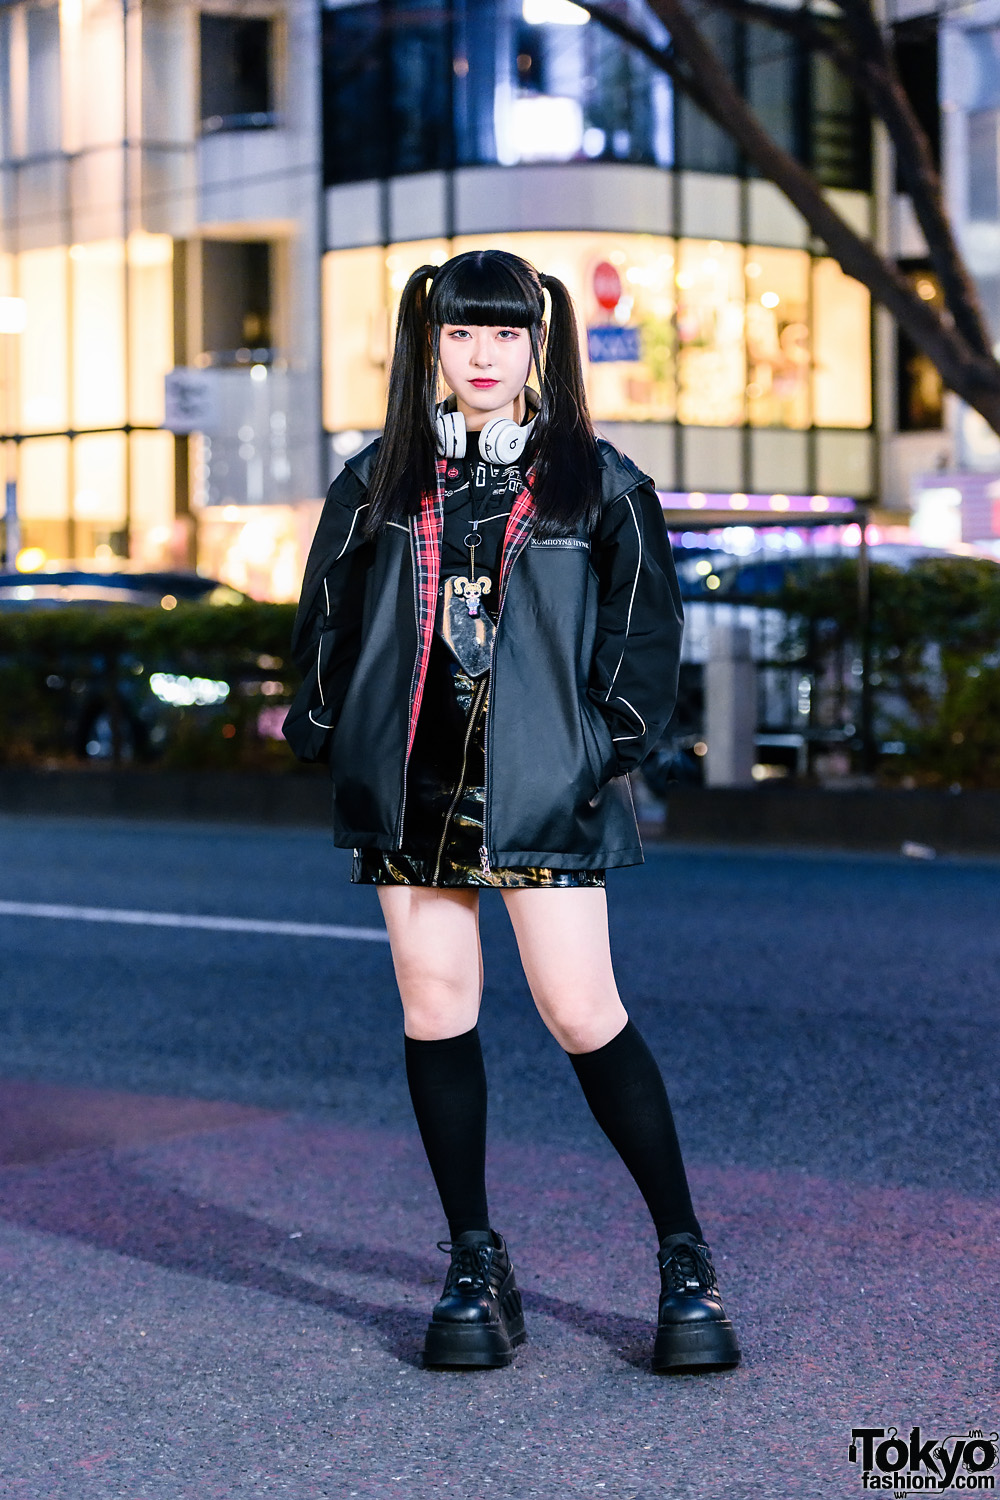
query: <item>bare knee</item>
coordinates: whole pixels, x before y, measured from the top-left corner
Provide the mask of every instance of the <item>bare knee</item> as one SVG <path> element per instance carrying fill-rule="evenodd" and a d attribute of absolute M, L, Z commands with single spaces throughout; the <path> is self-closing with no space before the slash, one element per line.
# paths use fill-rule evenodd
<path fill-rule="evenodd" d="M 543 1022 L 561 1047 L 568 1053 L 579 1054 L 594 1051 L 610 1042 L 626 1026 L 628 1015 L 617 994 L 609 995 L 577 996 L 547 996 L 535 1001 Z"/>
<path fill-rule="evenodd" d="M 434 1040 L 452 1037 L 471 1029 L 477 1022 L 482 989 L 482 964 L 478 928 L 478 903 L 465 892 L 443 892 L 407 887 L 379 887 L 379 894 L 389 934 L 394 969 L 404 1012 L 404 1032 L 414 1040 Z"/>
<path fill-rule="evenodd" d="M 406 1035 L 415 1040 L 438 1040 L 463 1034 L 477 1024 L 481 991 L 479 984 L 470 985 L 468 977 L 438 972 L 414 962 L 396 965 L 397 981 L 404 1012 L 404 1028 Z"/>

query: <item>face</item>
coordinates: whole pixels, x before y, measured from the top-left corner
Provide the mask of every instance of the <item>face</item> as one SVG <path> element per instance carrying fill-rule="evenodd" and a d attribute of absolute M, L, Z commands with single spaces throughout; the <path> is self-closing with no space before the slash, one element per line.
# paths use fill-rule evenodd
<path fill-rule="evenodd" d="M 490 420 L 504 415 L 520 421 L 523 414 L 522 394 L 531 366 L 531 343 L 528 329 L 520 326 L 442 325 L 440 337 L 440 366 L 445 382 L 455 396 L 458 409 L 465 416 L 468 430 L 479 430 Z"/>

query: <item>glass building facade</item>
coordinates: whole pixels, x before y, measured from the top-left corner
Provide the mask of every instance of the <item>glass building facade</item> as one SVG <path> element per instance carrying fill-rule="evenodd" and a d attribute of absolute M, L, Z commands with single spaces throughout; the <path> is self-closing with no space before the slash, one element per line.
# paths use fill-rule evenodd
<path fill-rule="evenodd" d="M 323 109 L 327 252 L 323 267 L 324 425 L 332 438 L 333 468 L 382 425 L 388 363 L 399 292 L 413 268 L 488 244 L 511 249 L 568 284 L 580 315 L 585 378 L 592 415 L 603 432 L 643 464 L 665 489 L 847 493 L 870 498 L 875 483 L 871 316 L 868 294 L 814 244 L 802 220 L 771 186 L 753 175 L 732 141 L 676 90 L 653 63 L 565 0 L 460 0 L 447 10 L 369 0 L 362 4 L 328 4 L 323 13 Z M 742 90 L 783 146 L 811 168 L 862 232 L 870 232 L 870 129 L 856 99 L 827 64 L 771 29 L 710 14 L 704 22 Z M 657 46 L 669 41 L 647 6 L 628 0 L 621 12 Z"/>
<path fill-rule="evenodd" d="M 7 435 L 6 474 L 15 483 L 22 544 L 57 558 L 139 556 L 169 539 L 174 521 L 173 438 L 163 431 L 163 379 L 173 360 L 173 241 L 169 235 L 151 232 L 129 210 L 142 155 L 125 145 L 137 105 L 129 90 L 143 64 L 138 25 L 127 26 L 122 8 L 96 0 L 74 0 L 73 4 L 9 6 L 0 11 L 0 191 L 2 195 L 0 295 L 23 303 L 23 329 L 3 332 L 2 431 Z M 142 139 L 142 123 L 133 120 L 136 147 Z"/>
<path fill-rule="evenodd" d="M 433 10 L 418 0 L 368 0 L 361 4 L 327 4 L 323 24 L 325 180 L 327 184 L 476 165 L 581 160 L 634 163 L 730 173 L 740 171 L 739 152 L 730 138 L 674 90 L 669 79 L 647 58 L 594 22 L 569 0 L 459 0 L 451 7 Z M 798 43 L 767 27 L 710 14 L 701 21 L 747 97 L 780 144 L 811 166 L 827 186 L 866 190 L 870 184 L 870 140 L 867 120 L 855 96 L 823 58 L 810 57 Z M 659 47 L 670 38 L 642 0 L 625 0 L 619 13 Z"/>
<path fill-rule="evenodd" d="M 729 139 L 675 92 L 665 76 L 567 0 L 461 0 L 445 11 L 402 0 L 325 6 L 313 0 L 123 0 L 22 0 L 0 7 L 0 417 L 7 489 L 17 509 L 4 543 L 44 563 L 198 567 L 260 596 L 293 597 L 321 498 L 343 459 L 380 427 L 398 291 L 413 267 L 478 245 L 506 245 L 567 282 L 579 308 L 588 396 L 598 425 L 669 489 L 819 491 L 870 496 L 874 479 L 868 295 L 816 246 L 781 195 L 747 169 Z M 706 21 L 745 93 L 783 143 L 818 174 L 840 206 L 864 227 L 870 222 L 867 122 L 833 74 L 780 37 L 718 17 Z M 165 430 L 164 378 L 173 367 L 201 369 L 213 380 L 215 416 L 188 438 Z M 638 0 L 623 0 L 625 13 L 659 45 L 667 38 Z"/>
<path fill-rule="evenodd" d="M 36 565 L 76 562 L 109 566 L 200 566 L 254 592 L 295 596 L 304 535 L 322 493 L 319 385 L 318 97 L 300 84 L 318 55 L 318 14 L 307 3 L 200 8 L 160 0 L 25 0 L 0 8 L 0 402 L 7 488 L 4 551 L 9 565 L 16 552 Z M 165 429 L 165 377 L 176 366 L 200 368 L 213 380 L 215 418 L 212 430 L 179 437 Z"/>

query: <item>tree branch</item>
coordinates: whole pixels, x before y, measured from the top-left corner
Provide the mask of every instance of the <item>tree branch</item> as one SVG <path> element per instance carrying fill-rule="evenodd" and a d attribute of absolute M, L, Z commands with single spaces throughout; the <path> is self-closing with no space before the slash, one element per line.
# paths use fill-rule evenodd
<path fill-rule="evenodd" d="M 679 85 L 739 146 L 765 177 L 781 189 L 848 275 L 862 282 L 939 369 L 946 383 L 984 416 L 995 430 L 1000 430 L 1000 364 L 953 323 L 951 327 L 933 307 L 918 297 L 898 268 L 858 234 L 829 203 L 813 176 L 769 135 L 736 88 L 717 54 L 707 41 L 682 0 L 649 0 L 650 7 L 671 34 L 669 48 L 658 48 L 636 28 L 610 12 L 604 3 L 581 1 L 582 7 L 603 25 L 644 54 Z"/>
<path fill-rule="evenodd" d="M 708 0 L 714 8 L 795 37 L 814 50 L 826 52 L 846 79 L 862 93 L 872 113 L 884 122 L 895 149 L 900 174 L 928 248 L 929 257 L 941 281 L 945 300 L 958 328 L 972 348 L 987 357 L 992 356 L 992 342 L 981 311 L 978 296 L 957 243 L 945 207 L 941 180 L 925 132 L 914 112 L 868 0 L 838 0 L 847 25 L 854 34 L 855 46 L 846 45 L 840 28 L 804 9 L 789 11 L 754 0 Z"/>

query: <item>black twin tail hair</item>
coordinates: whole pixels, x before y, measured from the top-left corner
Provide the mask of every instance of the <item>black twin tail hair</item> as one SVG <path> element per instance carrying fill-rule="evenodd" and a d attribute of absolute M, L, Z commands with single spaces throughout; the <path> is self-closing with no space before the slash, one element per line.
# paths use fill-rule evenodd
<path fill-rule="evenodd" d="M 601 462 L 588 408 L 580 355 L 577 322 L 570 292 L 558 278 L 539 274 L 523 259 L 503 250 L 466 252 L 441 266 L 423 265 L 409 277 L 401 297 L 390 373 L 386 420 L 369 484 L 370 501 L 364 528 L 368 537 L 418 511 L 422 491 L 433 486 L 437 453 L 434 429 L 438 376 L 438 353 L 442 323 L 477 323 L 528 327 L 539 394 L 539 411 L 524 457 L 524 470 L 534 467 L 532 494 L 536 507 L 535 534 L 542 537 L 564 534 L 584 522 L 589 532 L 598 525 L 601 503 Z M 543 351 L 541 325 L 544 314 L 544 290 L 550 294 L 550 322 Z M 486 275 L 488 286 L 477 285 L 477 272 Z"/>

